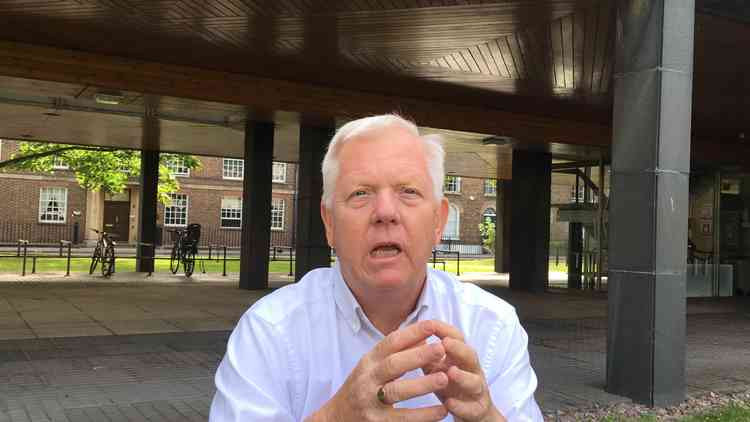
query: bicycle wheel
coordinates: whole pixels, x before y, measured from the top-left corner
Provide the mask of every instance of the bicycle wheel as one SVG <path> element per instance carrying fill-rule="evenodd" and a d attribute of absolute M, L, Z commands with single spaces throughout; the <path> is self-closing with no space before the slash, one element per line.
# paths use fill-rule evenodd
<path fill-rule="evenodd" d="M 101 246 L 98 242 L 97 244 L 92 255 L 89 274 L 93 274 L 94 270 L 95 272 L 96 267 L 101 259 L 102 253 Z"/>
<path fill-rule="evenodd" d="M 114 252 L 114 247 L 110 245 L 106 247 L 104 254 L 102 258 L 102 266 L 101 270 L 103 276 L 108 277 L 113 273 L 115 257 Z"/>
<path fill-rule="evenodd" d="M 179 268 L 180 262 L 180 257 L 179 242 L 176 242 L 173 246 L 171 253 L 170 260 L 170 269 L 173 274 L 176 274 Z"/>
<path fill-rule="evenodd" d="M 195 262 L 195 252 L 190 247 L 190 251 L 186 251 L 184 258 L 183 263 L 185 274 L 185 276 L 189 277 L 193 274 L 194 270 Z"/>

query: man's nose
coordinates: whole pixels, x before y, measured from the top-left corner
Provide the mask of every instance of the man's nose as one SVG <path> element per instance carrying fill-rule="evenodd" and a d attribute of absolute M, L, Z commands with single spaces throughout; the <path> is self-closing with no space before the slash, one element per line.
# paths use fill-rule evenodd
<path fill-rule="evenodd" d="M 397 201 L 393 193 L 389 192 L 379 192 L 376 197 L 373 215 L 373 223 L 383 223 L 387 224 L 400 222 L 400 220 Z"/>

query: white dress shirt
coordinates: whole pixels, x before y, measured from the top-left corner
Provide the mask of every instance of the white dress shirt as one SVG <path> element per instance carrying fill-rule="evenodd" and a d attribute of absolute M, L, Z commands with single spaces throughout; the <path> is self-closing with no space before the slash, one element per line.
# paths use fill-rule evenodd
<path fill-rule="evenodd" d="M 337 266 L 310 271 L 298 283 L 281 288 L 258 301 L 242 316 L 229 339 L 226 353 L 214 377 L 217 389 L 211 406 L 210 421 L 284 422 L 301 421 L 324 405 L 339 389 L 360 359 L 384 338 L 368 319 L 344 281 Z M 509 421 L 543 421 L 542 415 L 533 397 L 538 381 L 530 363 L 527 348 L 528 338 L 512 306 L 474 285 L 461 282 L 447 273 L 428 268 L 427 281 L 415 309 L 400 326 L 406 326 L 419 320 L 436 319 L 454 326 L 463 332 L 467 343 L 476 350 L 491 391 L 493 403 Z M 397 407 L 413 408 L 441 404 L 433 393 L 398 403 Z M 422 375 L 421 369 L 403 375 L 410 378 Z M 450 415 L 443 421 L 454 421 Z"/>

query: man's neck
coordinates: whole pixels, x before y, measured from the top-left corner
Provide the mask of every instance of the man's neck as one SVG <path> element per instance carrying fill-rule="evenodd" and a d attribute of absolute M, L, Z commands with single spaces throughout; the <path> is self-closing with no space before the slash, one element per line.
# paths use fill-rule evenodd
<path fill-rule="evenodd" d="M 396 289 L 368 291 L 358 291 L 349 285 L 350 289 L 367 317 L 372 323 L 383 335 L 387 335 L 398 328 L 415 309 L 426 283 L 426 277 L 417 285 L 407 285 L 410 289 Z"/>

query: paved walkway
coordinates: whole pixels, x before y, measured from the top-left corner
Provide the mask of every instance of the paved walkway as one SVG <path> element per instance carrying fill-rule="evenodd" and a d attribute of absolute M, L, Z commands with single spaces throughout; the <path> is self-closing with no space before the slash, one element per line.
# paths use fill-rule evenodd
<path fill-rule="evenodd" d="M 0 421 L 205 421 L 213 391 L 213 373 L 223 354 L 228 331 L 247 306 L 266 292 L 237 291 L 236 282 L 200 281 L 177 283 L 173 280 L 153 282 L 44 282 L 0 283 Z M 624 399 L 604 393 L 606 318 L 606 298 L 600 294 L 560 294 L 532 295 L 507 291 L 499 281 L 483 280 L 487 287 L 516 306 L 530 336 L 530 353 L 540 381 L 537 398 L 545 410 L 613 403 Z M 692 301 L 688 305 L 688 392 L 746 389 L 750 382 L 750 308 L 746 300 Z"/>

